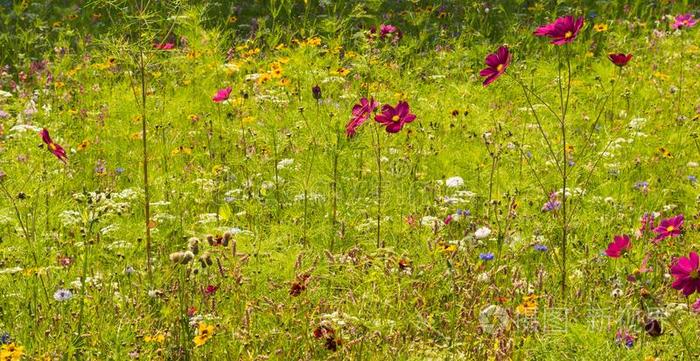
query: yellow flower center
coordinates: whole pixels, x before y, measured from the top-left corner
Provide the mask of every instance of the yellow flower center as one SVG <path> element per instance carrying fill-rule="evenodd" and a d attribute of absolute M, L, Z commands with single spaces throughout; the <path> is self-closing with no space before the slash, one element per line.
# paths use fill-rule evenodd
<path fill-rule="evenodd" d="M 574 34 L 570 31 L 567 31 L 564 36 L 564 38 L 568 38 L 567 39 L 572 37 L 573 35 Z"/>
<path fill-rule="evenodd" d="M 395 115 L 390 119 L 394 122 L 398 122 L 400 121 L 400 117 L 397 115 Z"/>
<path fill-rule="evenodd" d="M 497 69 L 498 72 L 501 72 L 503 70 L 504 66 L 503 64 L 499 64 L 496 69 Z"/>
<path fill-rule="evenodd" d="M 691 272 L 689 276 L 692 279 L 700 279 L 700 271 L 699 271 L 696 269 Z"/>
<path fill-rule="evenodd" d="M 53 151 L 55 151 L 57 148 L 55 144 L 54 143 L 50 143 L 49 146 L 49 148 Z"/>
<path fill-rule="evenodd" d="M 667 232 L 671 232 L 675 230 L 675 227 L 673 226 L 668 226 L 666 230 Z"/>
<path fill-rule="evenodd" d="M 683 23 L 683 25 L 688 26 L 689 22 L 688 20 L 684 20 Z"/>

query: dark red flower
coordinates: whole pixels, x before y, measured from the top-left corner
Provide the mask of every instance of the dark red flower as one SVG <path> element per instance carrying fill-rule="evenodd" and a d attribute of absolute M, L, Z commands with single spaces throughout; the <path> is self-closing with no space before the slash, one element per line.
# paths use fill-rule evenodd
<path fill-rule="evenodd" d="M 219 287 L 214 285 L 208 285 L 204 291 L 205 296 L 211 296 L 215 294 Z"/>
<path fill-rule="evenodd" d="M 488 67 L 480 71 L 480 76 L 486 77 L 483 83 L 484 88 L 494 81 L 504 73 L 512 60 L 512 56 L 506 46 L 500 46 L 496 52 L 488 55 L 485 60 L 486 66 Z"/>
<path fill-rule="evenodd" d="M 54 142 L 53 141 L 50 136 L 48 130 L 44 127 L 39 133 L 44 143 L 47 144 L 48 149 L 54 154 L 57 158 L 67 164 L 67 157 L 66 152 L 64 148 Z"/>
<path fill-rule="evenodd" d="M 631 60 L 633 56 L 632 54 L 627 54 L 619 53 L 615 54 L 611 53 L 611 54 L 607 55 L 611 62 L 620 67 L 624 67 Z"/>
<path fill-rule="evenodd" d="M 385 104 L 382 108 L 382 113 L 375 116 L 375 121 L 386 126 L 386 131 L 389 133 L 397 133 L 402 129 L 404 125 L 415 120 L 416 115 L 410 113 L 410 108 L 407 102 L 401 101 L 395 107 Z"/>
<path fill-rule="evenodd" d="M 584 17 L 575 18 L 572 16 L 566 16 L 556 19 L 553 23 L 541 26 L 535 30 L 534 35 L 544 37 L 548 37 L 552 39 L 551 44 L 558 45 L 562 45 L 573 42 L 577 36 L 584 23 Z"/>

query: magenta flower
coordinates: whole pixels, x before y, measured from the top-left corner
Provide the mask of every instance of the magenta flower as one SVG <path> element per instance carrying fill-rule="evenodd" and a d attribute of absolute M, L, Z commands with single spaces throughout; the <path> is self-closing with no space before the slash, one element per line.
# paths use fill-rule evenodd
<path fill-rule="evenodd" d="M 379 103 L 374 100 L 373 98 L 369 100 L 366 98 L 362 98 L 359 104 L 354 105 L 352 112 L 352 118 L 346 126 L 346 135 L 349 137 L 354 137 L 356 133 L 356 129 L 368 119 L 371 113 L 379 107 Z"/>
<path fill-rule="evenodd" d="M 67 163 L 67 157 L 66 152 L 63 147 L 53 141 L 50 136 L 48 130 L 44 127 L 39 133 L 44 143 L 47 144 L 48 149 L 60 160 L 65 163 Z"/>
<path fill-rule="evenodd" d="M 230 86 L 223 89 L 219 89 L 215 95 L 212 99 L 215 102 L 222 102 L 228 100 L 231 92 L 232 92 L 232 86 L 231 88 Z"/>
<path fill-rule="evenodd" d="M 558 45 L 562 45 L 573 42 L 577 36 L 584 23 L 584 17 L 575 18 L 572 16 L 566 16 L 556 19 L 553 23 L 541 26 L 535 30 L 534 35 L 544 37 L 548 37 L 552 39 L 551 44 Z"/>
<path fill-rule="evenodd" d="M 382 107 L 382 113 L 375 116 L 375 121 L 386 126 L 386 131 L 389 133 L 397 133 L 402 129 L 404 125 L 415 120 L 416 115 L 410 113 L 410 109 L 408 103 L 403 101 L 399 101 L 395 108 L 387 104 Z"/>
<path fill-rule="evenodd" d="M 696 252 L 690 252 L 688 258 L 684 257 L 680 257 L 670 268 L 671 274 L 675 279 L 672 285 L 673 288 L 682 291 L 685 296 L 689 296 L 695 292 L 700 292 L 700 258 Z"/>
<path fill-rule="evenodd" d="M 682 214 L 674 217 L 665 219 L 661 221 L 658 227 L 653 230 L 657 235 L 654 239 L 654 243 L 658 243 L 660 241 L 669 237 L 678 237 L 681 233 L 681 229 L 684 221 L 684 217 Z"/>
<path fill-rule="evenodd" d="M 154 43 L 154 48 L 155 48 L 159 50 L 172 50 L 175 48 L 175 44 L 170 42 L 165 42 L 167 43 L 155 44 Z"/>
<path fill-rule="evenodd" d="M 676 16 L 672 25 L 673 30 L 674 29 L 687 28 L 693 27 L 697 24 L 697 20 L 695 19 L 694 18 L 692 14 L 688 13 L 685 14 L 681 14 Z"/>
<path fill-rule="evenodd" d="M 486 68 L 480 71 L 480 76 L 486 77 L 483 83 L 484 88 L 494 81 L 504 73 L 509 65 L 512 58 L 512 54 L 510 54 L 508 48 L 505 46 L 500 46 L 496 52 L 488 55 L 485 60 Z"/>
<path fill-rule="evenodd" d="M 610 53 L 612 54 L 607 55 L 611 62 L 615 64 L 616 66 L 623 67 L 632 59 L 633 55 L 631 54 L 626 54 L 620 53 L 616 54 Z"/>
<path fill-rule="evenodd" d="M 630 237 L 627 235 L 618 235 L 614 237 L 614 241 L 609 244 L 605 252 L 608 257 L 615 258 L 619 258 L 623 253 L 627 251 L 631 248 Z"/>
<path fill-rule="evenodd" d="M 399 37 L 401 36 L 401 33 L 397 27 L 393 25 L 387 24 L 381 24 L 380 27 L 380 38 L 384 38 L 390 35 L 395 34 Z"/>

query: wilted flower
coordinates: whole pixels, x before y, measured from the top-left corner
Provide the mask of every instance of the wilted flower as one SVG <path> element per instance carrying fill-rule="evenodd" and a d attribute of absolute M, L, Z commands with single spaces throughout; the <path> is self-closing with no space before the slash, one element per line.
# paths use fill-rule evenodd
<path fill-rule="evenodd" d="M 379 103 L 372 98 L 369 100 L 366 98 L 362 98 L 359 104 L 354 105 L 352 112 L 352 118 L 346 126 L 346 135 L 349 137 L 353 137 L 356 133 L 356 129 L 368 119 L 371 113 L 379 107 Z"/>
<path fill-rule="evenodd" d="M 558 45 L 562 45 L 573 42 L 577 36 L 584 23 L 584 17 L 575 18 L 572 16 L 566 16 L 556 19 L 553 23 L 541 26 L 535 30 L 534 35 L 544 37 L 548 37 L 552 39 L 551 44 Z"/>
<path fill-rule="evenodd" d="M 319 100 L 322 98 L 322 93 L 321 89 L 319 85 L 314 85 L 316 86 L 312 87 L 312 92 L 314 99 Z"/>
<path fill-rule="evenodd" d="M 653 337 L 657 337 L 661 335 L 662 331 L 662 329 L 661 325 L 659 321 L 655 319 L 649 319 L 645 324 L 645 330 L 647 334 Z"/>

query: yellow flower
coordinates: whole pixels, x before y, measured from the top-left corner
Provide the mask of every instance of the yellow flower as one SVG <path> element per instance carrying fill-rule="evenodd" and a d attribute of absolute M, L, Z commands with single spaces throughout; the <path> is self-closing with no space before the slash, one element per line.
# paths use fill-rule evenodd
<path fill-rule="evenodd" d="M 283 43 L 280 44 L 275 47 L 276 50 L 281 50 L 286 48 L 286 45 Z"/>
<path fill-rule="evenodd" d="M 227 20 L 228 23 L 231 24 L 235 23 L 238 20 L 236 16 L 229 16 Z"/>
<path fill-rule="evenodd" d="M 85 139 L 77 146 L 77 149 L 80 151 L 85 150 L 90 144 L 89 140 Z"/>
<path fill-rule="evenodd" d="M 214 334 L 215 326 L 213 325 L 208 325 L 202 322 L 198 325 L 198 333 L 193 340 L 196 346 L 201 346 L 205 344 Z"/>
<path fill-rule="evenodd" d="M 662 147 L 660 148 L 659 149 L 660 154 L 661 153 L 664 158 L 673 158 L 673 157 L 672 153 L 668 150 Z"/>
<path fill-rule="evenodd" d="M 14 343 L 3 345 L 0 349 L 0 360 L 5 361 L 13 361 L 20 360 L 24 354 L 24 346 L 19 346 Z"/>
<path fill-rule="evenodd" d="M 307 39 L 306 44 L 307 45 L 314 47 L 319 46 L 321 43 L 321 39 L 317 37 L 313 37 L 309 39 Z"/>
<path fill-rule="evenodd" d="M 157 343 L 163 343 L 165 340 L 165 335 L 161 333 L 158 333 L 153 336 L 145 336 L 144 338 L 145 342 L 150 343 L 152 342 Z"/>
<path fill-rule="evenodd" d="M 279 85 L 285 87 L 290 85 L 291 83 L 290 79 L 286 78 L 280 78 L 278 82 Z"/>
<path fill-rule="evenodd" d="M 599 32 L 604 32 L 608 30 L 608 25 L 606 24 L 598 23 L 600 24 L 595 24 L 593 27 L 594 31 Z"/>
<path fill-rule="evenodd" d="M 524 297 L 522 303 L 516 307 L 516 311 L 518 314 L 523 315 L 529 317 L 534 316 L 537 311 L 537 295 L 529 295 Z"/>
<path fill-rule="evenodd" d="M 136 132 L 131 134 L 131 139 L 134 140 L 138 140 L 142 139 L 142 133 L 140 132 Z"/>
<path fill-rule="evenodd" d="M 265 73 L 261 74 L 257 81 L 259 85 L 260 84 L 263 84 L 268 81 L 272 78 L 272 75 L 269 73 Z"/>
<path fill-rule="evenodd" d="M 351 72 L 350 71 L 350 70 L 346 68 L 342 67 L 341 67 L 336 70 L 336 72 L 337 74 L 344 77 Z"/>
<path fill-rule="evenodd" d="M 669 76 L 667 74 L 659 72 L 655 72 L 654 74 L 654 78 L 655 77 L 662 80 L 668 80 L 669 78 Z"/>
<path fill-rule="evenodd" d="M 273 69 L 270 73 L 273 79 L 274 78 L 281 78 L 283 75 L 283 71 L 281 67 Z"/>

